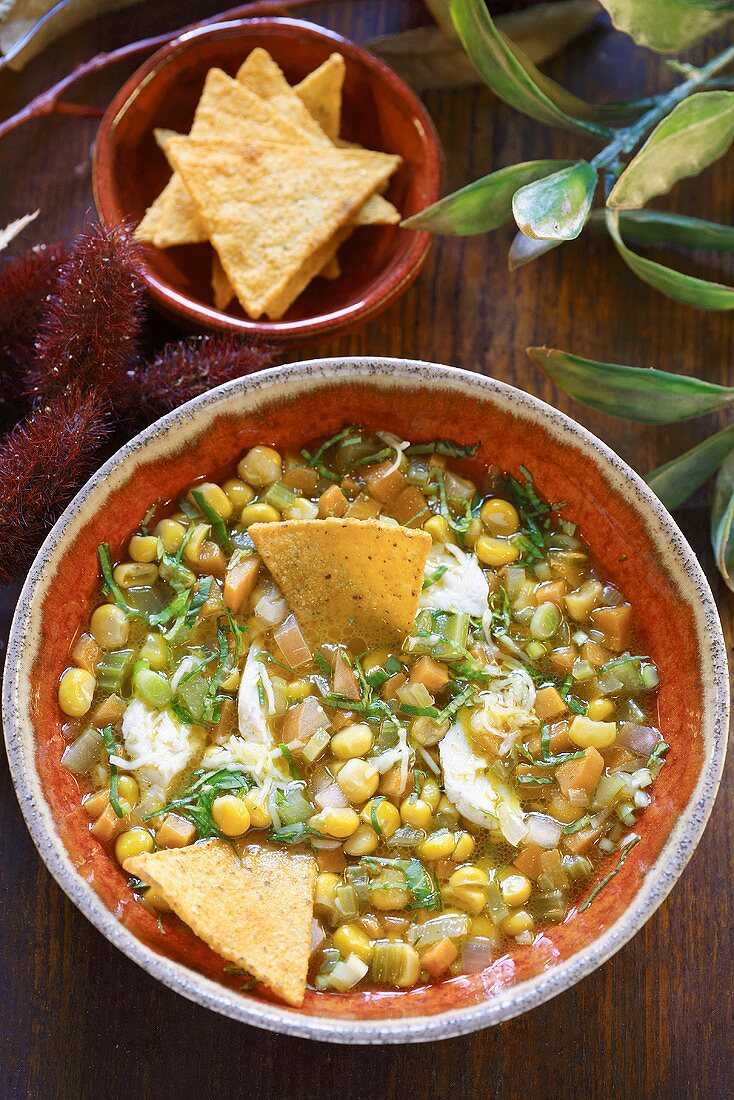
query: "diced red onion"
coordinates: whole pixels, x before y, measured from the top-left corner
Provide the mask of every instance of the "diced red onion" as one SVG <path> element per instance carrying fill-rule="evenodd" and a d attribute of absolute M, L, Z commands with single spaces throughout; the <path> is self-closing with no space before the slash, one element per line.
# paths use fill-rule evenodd
<path fill-rule="evenodd" d="M 491 964 L 496 952 L 492 943 L 487 940 L 471 939 L 465 942 L 461 950 L 462 967 L 465 973 L 473 974 L 483 970 Z"/>
<path fill-rule="evenodd" d="M 317 950 L 325 940 L 325 933 L 318 920 L 314 918 L 312 921 L 311 938 L 311 953 Z"/>
<path fill-rule="evenodd" d="M 527 832 L 524 839 L 526 843 L 535 843 L 544 848 L 551 849 L 557 847 L 561 839 L 562 827 L 556 820 L 544 814 L 538 813 L 529 813 L 526 818 Z"/>
<path fill-rule="evenodd" d="M 332 783 L 314 795 L 314 800 L 320 809 L 332 808 L 344 808 L 348 806 L 349 802 L 346 796 L 337 783 Z"/>
<path fill-rule="evenodd" d="M 645 757 L 649 756 L 661 739 L 661 734 L 655 727 L 645 726 L 634 723 L 625 722 L 620 725 L 618 733 L 618 743 Z"/>

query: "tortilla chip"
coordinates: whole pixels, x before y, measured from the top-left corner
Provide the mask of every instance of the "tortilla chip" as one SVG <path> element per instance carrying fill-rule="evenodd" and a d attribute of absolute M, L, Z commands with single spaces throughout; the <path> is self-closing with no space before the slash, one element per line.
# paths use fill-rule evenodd
<path fill-rule="evenodd" d="M 332 142 L 287 81 L 281 69 L 267 51 L 259 47 L 250 53 L 236 74 L 236 80 L 252 93 L 266 101 L 285 119 L 308 133 L 313 142 L 331 147 Z"/>
<path fill-rule="evenodd" d="M 332 239 L 332 253 L 320 270 L 315 270 L 314 265 L 318 265 L 321 259 L 321 252 L 314 254 L 314 258 L 306 261 L 303 272 L 299 272 L 289 284 L 284 294 L 284 298 L 290 296 L 298 283 L 298 279 L 305 279 L 300 289 L 304 289 L 315 275 L 332 280 L 341 276 L 341 269 L 335 251 L 349 234 L 341 231 L 335 236 L 339 238 L 336 242 Z M 236 296 L 234 291 L 221 264 L 219 257 L 215 251 L 212 263 L 211 281 L 214 303 L 217 309 L 226 310 Z M 290 305 L 299 291 L 288 301 Z"/>
<path fill-rule="evenodd" d="M 339 136 L 341 122 L 342 90 L 346 66 L 342 55 L 335 52 L 321 65 L 306 76 L 293 90 L 315 120 L 330 139 L 335 142 Z"/>
<path fill-rule="evenodd" d="M 418 609 L 426 561 L 432 542 L 429 533 L 368 520 L 327 518 L 322 520 L 253 524 L 248 531 L 266 566 L 277 583 L 310 643 L 315 647 L 325 643 L 348 643 L 356 651 L 399 642 L 411 632 Z"/>
<path fill-rule="evenodd" d="M 163 850 L 126 859 L 123 869 L 157 888 L 179 918 L 215 952 L 253 975 L 286 1003 L 298 1007 L 303 1003 L 310 952 L 316 861 L 310 854 L 295 854 L 285 849 L 247 847 L 240 859 L 228 842 L 212 840 L 182 848 Z"/>
<path fill-rule="evenodd" d="M 380 153 L 324 148 L 316 159 L 311 147 L 259 142 L 239 148 L 175 137 L 167 141 L 167 154 L 192 195 L 227 276 L 248 314 L 255 319 L 265 313 L 274 318 L 282 315 L 282 293 L 308 258 L 330 240 L 338 230 L 346 226 L 357 209 L 389 178 L 401 158 Z M 326 254 L 316 271 L 326 262 Z"/>
<path fill-rule="evenodd" d="M 189 136 L 196 140 L 247 144 L 257 139 L 313 145 L 313 138 L 277 113 L 272 106 L 217 68 L 209 71 Z M 136 239 L 150 242 L 160 248 L 203 242 L 207 239 L 206 229 L 187 189 L 175 171 L 164 190 L 149 208 L 134 234 Z M 394 206 L 377 194 L 355 216 L 355 224 L 396 224 L 401 216 Z M 169 140 L 181 136 L 170 130 L 156 129 L 153 134 L 166 157 Z"/>

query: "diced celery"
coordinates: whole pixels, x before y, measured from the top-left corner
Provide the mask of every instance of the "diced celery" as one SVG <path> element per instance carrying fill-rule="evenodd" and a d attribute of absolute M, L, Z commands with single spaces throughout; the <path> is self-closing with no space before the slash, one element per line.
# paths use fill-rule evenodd
<path fill-rule="evenodd" d="M 533 638 L 540 641 L 549 640 L 554 636 L 561 622 L 561 613 L 558 607 L 553 602 L 544 602 L 535 609 L 530 620 L 530 632 Z"/>
<path fill-rule="evenodd" d="M 134 691 L 139 698 L 150 706 L 159 709 L 166 707 L 171 700 L 172 696 L 171 686 L 167 677 L 146 667 L 141 667 L 134 673 Z"/>
<path fill-rule="evenodd" d="M 295 499 L 295 495 L 291 489 L 281 481 L 272 485 L 269 489 L 264 498 L 266 502 L 280 511 L 284 511 L 290 507 Z"/>
<path fill-rule="evenodd" d="M 303 795 L 304 786 L 303 782 L 289 784 L 283 791 L 279 791 L 276 798 L 277 813 L 283 824 L 292 824 L 305 821 L 315 813 L 314 807 Z"/>
<path fill-rule="evenodd" d="M 409 682 L 398 689 L 397 696 L 401 703 L 414 708 L 429 708 L 434 706 L 434 700 L 422 682 Z"/>
<path fill-rule="evenodd" d="M 341 961 L 336 964 L 328 976 L 328 988 L 335 989 L 340 992 L 344 992 L 354 987 L 368 972 L 369 967 L 365 962 L 352 952 L 345 961 Z"/>
<path fill-rule="evenodd" d="M 304 747 L 301 754 L 305 761 L 310 764 L 314 763 L 317 758 L 321 756 L 330 743 L 330 736 L 325 729 L 317 729 Z"/>
<path fill-rule="evenodd" d="M 524 649 L 531 661 L 536 661 L 545 656 L 547 650 L 545 645 L 541 642 L 537 640 L 531 640 Z"/>
<path fill-rule="evenodd" d="M 204 704 L 209 688 L 209 681 L 198 671 L 189 677 L 181 680 L 176 689 L 176 696 L 185 706 L 192 717 L 196 721 L 202 721 L 204 717 Z"/>
<path fill-rule="evenodd" d="M 336 907 L 339 913 L 346 918 L 352 918 L 357 916 L 359 912 L 356 893 L 352 885 L 347 885 L 337 887 L 335 891 Z"/>
<path fill-rule="evenodd" d="M 132 666 L 134 652 L 131 648 L 106 652 L 97 666 L 97 685 L 100 690 L 106 693 L 119 692 Z"/>
<path fill-rule="evenodd" d="M 494 923 L 498 925 L 509 915 L 509 910 L 503 900 L 499 885 L 496 880 L 491 880 L 488 885 L 487 890 L 487 910 Z"/>
<path fill-rule="evenodd" d="M 651 663 L 642 665 L 641 671 L 641 675 L 644 687 L 650 691 L 659 685 L 659 673 L 657 668 L 654 664 Z"/>
<path fill-rule="evenodd" d="M 405 825 L 396 830 L 388 840 L 387 844 L 391 847 L 413 847 L 423 842 L 426 838 L 426 834 L 424 830 L 415 828 L 411 826 Z"/>
<path fill-rule="evenodd" d="M 591 808 L 596 811 L 601 809 L 610 808 L 623 796 L 629 797 L 630 793 L 629 787 L 625 780 L 619 776 L 602 776 L 597 786 Z"/>
<path fill-rule="evenodd" d="M 540 894 L 536 894 L 533 900 L 533 909 L 537 917 L 542 920 L 559 921 L 563 919 L 567 910 L 567 899 L 565 893 L 559 889 L 555 889 Z"/>
<path fill-rule="evenodd" d="M 88 728 L 74 741 L 66 747 L 61 759 L 62 765 L 75 774 L 85 774 L 97 763 L 105 758 L 103 736 L 97 728 Z"/>

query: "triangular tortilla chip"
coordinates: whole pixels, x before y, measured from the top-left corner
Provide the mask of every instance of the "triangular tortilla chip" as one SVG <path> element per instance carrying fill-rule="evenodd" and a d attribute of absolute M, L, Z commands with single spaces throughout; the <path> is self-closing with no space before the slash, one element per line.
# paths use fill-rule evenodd
<path fill-rule="evenodd" d="M 314 144 L 314 138 L 279 114 L 274 107 L 228 76 L 220 69 L 209 70 L 189 136 L 195 140 L 223 142 L 245 145 L 255 140 L 281 141 L 293 144 Z M 149 208 L 135 231 L 136 239 L 150 242 L 160 248 L 197 243 L 207 240 L 206 230 L 190 195 L 175 170 L 166 187 Z M 354 224 L 396 224 L 401 219 L 398 210 L 380 195 L 374 195 L 354 216 Z M 156 129 L 153 134 L 165 155 L 170 138 L 182 136 L 170 130 Z"/>
<path fill-rule="evenodd" d="M 247 971 L 290 1005 L 300 1006 L 304 998 L 310 951 L 316 862 L 312 856 L 281 849 L 247 847 L 240 859 L 228 842 L 212 840 L 182 848 L 167 849 L 126 859 L 123 869 L 158 889 L 176 915 L 219 955 Z"/>
<path fill-rule="evenodd" d="M 265 313 L 274 318 L 283 315 L 283 292 L 304 263 L 348 223 L 357 209 L 390 177 L 400 158 L 380 153 L 324 148 L 316 159 L 309 147 L 262 142 L 243 147 L 221 146 L 178 137 L 167 141 L 167 154 L 190 191 L 229 280 L 247 313 L 255 319 Z M 316 271 L 326 262 L 327 254 Z"/>
<path fill-rule="evenodd" d="M 212 261 L 211 284 L 215 307 L 220 310 L 226 310 L 235 297 L 235 293 L 225 273 L 218 256 L 215 251 Z M 326 262 L 317 275 L 330 280 L 338 278 L 342 272 L 337 257 L 334 253 Z M 298 278 L 302 278 L 313 268 L 313 262 L 306 261 L 302 275 Z M 335 241 L 338 237 L 338 244 L 333 245 L 336 250 L 343 241 L 344 237 L 341 232 L 331 240 Z M 290 293 L 290 285 L 286 293 Z"/>
<path fill-rule="evenodd" d="M 335 52 L 321 65 L 310 73 L 298 84 L 294 86 L 293 91 L 306 107 L 312 117 L 334 143 L 339 136 L 341 121 L 342 91 L 346 66 L 342 55 Z"/>
<path fill-rule="evenodd" d="M 331 146 L 332 142 L 287 81 L 281 69 L 267 51 L 259 47 L 250 53 L 236 74 L 236 81 L 256 95 L 267 101 L 286 119 L 308 133 L 315 143 Z"/>
<path fill-rule="evenodd" d="M 348 643 L 355 651 L 401 641 L 412 629 L 417 611 L 431 539 L 429 533 L 368 520 L 327 518 L 313 521 L 286 521 L 270 524 L 253 524 L 248 531 L 266 566 L 277 583 L 306 636 L 314 647 L 326 643 Z"/>

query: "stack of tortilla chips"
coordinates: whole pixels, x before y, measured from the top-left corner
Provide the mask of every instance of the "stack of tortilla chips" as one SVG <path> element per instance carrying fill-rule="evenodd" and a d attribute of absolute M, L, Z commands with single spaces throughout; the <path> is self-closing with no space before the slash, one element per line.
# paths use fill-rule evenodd
<path fill-rule="evenodd" d="M 381 195 L 401 160 L 398 156 L 368 150 L 339 141 L 344 58 L 336 53 L 293 88 L 268 53 L 258 47 L 249 55 L 233 79 L 217 68 L 209 71 L 189 136 L 156 129 L 155 136 L 174 173 L 139 225 L 135 236 L 160 248 L 210 241 L 215 251 L 211 284 L 217 309 L 225 309 L 235 296 L 249 317 L 279 319 L 316 275 L 335 279 L 340 273 L 336 251 L 357 226 L 398 223 L 400 212 Z"/>

